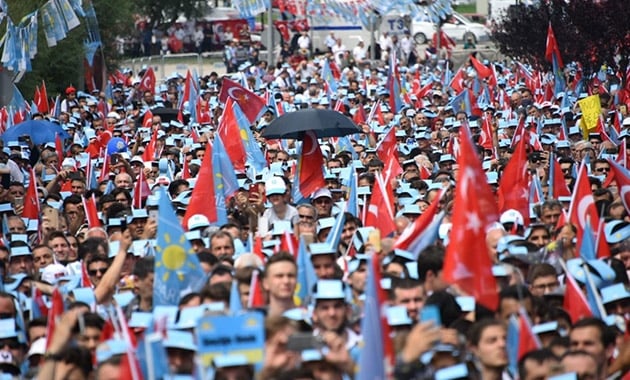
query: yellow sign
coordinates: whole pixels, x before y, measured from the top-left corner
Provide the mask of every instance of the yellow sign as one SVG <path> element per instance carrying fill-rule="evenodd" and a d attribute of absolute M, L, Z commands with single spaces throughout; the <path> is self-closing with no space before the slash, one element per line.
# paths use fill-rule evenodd
<path fill-rule="evenodd" d="M 598 94 L 590 96 L 578 101 L 582 114 L 581 126 L 583 130 L 585 136 L 588 136 L 588 131 L 596 128 L 597 126 L 598 120 L 601 114 L 601 108 L 599 96 Z"/>

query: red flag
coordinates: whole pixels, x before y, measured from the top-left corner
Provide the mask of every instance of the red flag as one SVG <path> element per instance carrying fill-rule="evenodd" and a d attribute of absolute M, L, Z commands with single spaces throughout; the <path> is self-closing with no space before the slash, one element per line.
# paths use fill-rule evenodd
<path fill-rule="evenodd" d="M 554 178 L 552 178 L 553 182 L 553 193 L 552 195 L 554 199 L 558 199 L 562 196 L 571 196 L 571 193 L 565 181 L 563 172 L 559 162 L 555 159 L 553 159 L 552 165 L 554 165 Z"/>
<path fill-rule="evenodd" d="M 386 371 L 390 370 L 394 367 L 396 354 L 394 348 L 391 332 L 391 328 L 387 320 L 385 313 L 381 311 L 380 316 L 381 328 L 383 347 L 383 351 L 386 362 Z M 380 262 L 375 254 L 370 261 L 372 268 L 372 272 L 376 286 L 379 309 L 382 311 L 387 304 L 389 299 L 386 291 L 380 285 L 382 276 L 381 274 Z"/>
<path fill-rule="evenodd" d="M 56 133 L 55 138 L 55 147 L 58 157 L 58 162 L 57 169 L 59 170 L 63 161 L 64 157 L 64 153 L 63 144 L 61 137 L 58 133 Z"/>
<path fill-rule="evenodd" d="M 627 169 L 630 169 L 630 157 L 627 153 L 627 139 L 623 139 L 623 140 L 619 148 L 619 153 L 617 158 L 617 162 L 623 167 Z"/>
<path fill-rule="evenodd" d="M 36 177 L 33 169 L 31 167 L 30 174 L 30 179 L 28 187 L 26 191 L 24 202 L 24 206 L 22 214 L 22 218 L 26 218 L 32 220 L 39 220 L 40 211 L 40 207 L 37 189 L 36 182 Z"/>
<path fill-rule="evenodd" d="M 450 84 L 448 85 L 456 92 L 454 93 L 459 94 L 462 90 L 463 92 L 464 86 L 465 72 L 463 67 L 461 67 L 456 73 L 452 79 Z"/>
<path fill-rule="evenodd" d="M 47 340 L 46 345 L 46 349 L 48 350 L 52 342 L 56 324 L 63 313 L 65 309 L 63 297 L 59 289 L 55 287 L 52 294 L 52 304 L 48 314 L 48 323 L 46 333 Z"/>
<path fill-rule="evenodd" d="M 267 258 L 265 254 L 264 254 L 262 250 L 263 248 L 263 244 L 262 237 L 257 235 L 254 239 L 253 247 L 252 252 L 262 260 L 262 262 L 266 262 Z"/>
<path fill-rule="evenodd" d="M 551 63 L 553 59 L 553 55 L 555 55 L 558 63 L 559 67 L 564 67 L 561 57 L 560 51 L 553 29 L 550 22 L 548 28 L 548 33 L 546 42 L 546 46 L 545 57 Z"/>
<path fill-rule="evenodd" d="M 150 91 L 151 93 L 155 93 L 156 77 L 154 71 L 152 67 L 149 67 L 145 72 L 141 80 L 139 85 L 138 90 L 143 92 L 146 91 Z"/>
<path fill-rule="evenodd" d="M 186 180 L 192 177 L 190 173 L 188 160 L 184 158 L 182 166 L 182 174 L 181 178 L 185 180 Z"/>
<path fill-rule="evenodd" d="M 150 140 L 145 149 L 142 156 L 143 161 L 148 162 L 152 162 L 155 158 L 155 153 L 157 142 L 157 132 L 158 132 L 157 128 L 153 130 L 152 135 Z"/>
<path fill-rule="evenodd" d="M 261 282 L 259 271 L 255 270 L 252 274 L 252 277 L 250 285 L 250 296 L 248 302 L 248 308 L 260 308 L 265 306 L 265 300 Z"/>
<path fill-rule="evenodd" d="M 87 287 L 92 288 L 93 286 L 92 282 L 87 271 L 87 266 L 86 262 L 82 262 L 81 267 L 81 286 L 83 287 Z"/>
<path fill-rule="evenodd" d="M 536 334 L 533 332 L 531 323 L 524 310 L 519 310 L 519 341 L 517 355 L 519 362 L 524 355 L 533 350 L 541 348 L 541 344 Z"/>
<path fill-rule="evenodd" d="M 149 185 L 146 179 L 144 174 L 144 170 L 140 170 L 139 175 L 134 187 L 133 196 L 133 208 L 139 209 L 143 207 L 143 203 L 146 199 L 151 193 Z"/>
<path fill-rule="evenodd" d="M 492 122 L 491 118 L 484 116 L 482 120 L 480 139 L 479 143 L 484 149 L 489 150 L 493 150 L 494 148 L 493 136 L 492 127 Z"/>
<path fill-rule="evenodd" d="M 189 205 L 186 210 L 182 223 L 185 229 L 187 228 L 187 222 L 190 217 L 196 214 L 201 214 L 206 216 L 211 223 L 218 221 L 216 206 L 216 197 L 214 191 L 214 180 L 212 152 L 213 154 L 212 144 L 208 143 L 206 149 L 197 177 L 197 181 L 190 198 Z"/>
<path fill-rule="evenodd" d="M 280 238 L 280 243 L 279 250 L 284 251 L 291 253 L 293 257 L 297 259 L 298 249 L 298 240 L 297 236 L 289 231 L 285 231 L 283 235 Z"/>
<path fill-rule="evenodd" d="M 367 123 L 366 122 L 367 117 L 364 109 L 362 105 L 359 105 L 356 109 L 356 110 L 352 118 L 356 125 Z"/>
<path fill-rule="evenodd" d="M 612 160 L 609 160 L 612 175 L 613 175 L 617 185 L 619 195 L 624 206 L 626 211 L 630 213 L 630 172 L 617 163 Z"/>
<path fill-rule="evenodd" d="M 395 243 L 395 248 L 405 250 L 409 250 L 409 247 L 433 221 L 438 212 L 441 198 L 445 191 L 440 191 L 438 196 L 433 201 L 430 205 L 398 238 Z"/>
<path fill-rule="evenodd" d="M 470 131 L 466 128 L 461 128 L 460 135 L 460 157 L 458 161 L 460 169 L 458 183 L 455 189 L 455 193 L 452 220 L 452 234 L 446 252 L 443 269 L 444 279 L 450 283 L 457 284 L 460 289 L 474 296 L 479 303 L 492 310 L 496 310 L 498 299 L 496 281 L 492 273 L 492 262 L 488 254 L 485 241 L 486 227 L 499 219 L 496 203 L 491 189 L 484 179 L 485 175 L 470 136 Z"/>
<path fill-rule="evenodd" d="M 232 98 L 228 97 L 225 104 L 225 108 L 220 122 L 217 128 L 217 132 L 224 143 L 225 149 L 233 166 L 236 171 L 244 171 L 247 158 L 245 147 L 241 138 L 239 126 L 234 113 L 233 106 L 234 102 Z"/>
<path fill-rule="evenodd" d="M 101 223 L 98 217 L 96 202 L 94 194 L 88 199 L 82 197 L 83 204 L 88 225 L 89 228 L 96 227 L 100 227 Z"/>
<path fill-rule="evenodd" d="M 40 89 L 40 101 L 37 105 L 39 112 L 46 114 L 48 113 L 50 109 L 46 86 L 44 81 L 42 81 L 42 85 Z"/>
<path fill-rule="evenodd" d="M 142 122 L 142 126 L 145 128 L 150 128 L 152 127 L 153 115 L 151 111 L 152 110 L 147 110 L 144 114 Z"/>
<path fill-rule="evenodd" d="M 104 342 L 108 340 L 113 338 L 115 334 L 115 330 L 111 320 L 110 319 L 106 319 L 102 330 L 101 333 L 99 341 Z"/>
<path fill-rule="evenodd" d="M 373 187 L 372 194 L 366 216 L 364 225 L 373 227 L 380 230 L 381 236 L 385 237 L 395 231 L 396 227 L 394 220 L 394 216 L 392 204 L 392 198 L 388 196 L 385 185 L 381 176 L 382 175 L 376 174 L 376 182 Z"/>
<path fill-rule="evenodd" d="M 479 78 L 487 78 L 493 75 L 493 70 L 489 67 L 486 66 L 480 62 L 472 55 L 470 55 L 470 60 L 474 68 L 477 73 Z"/>
<path fill-rule="evenodd" d="M 563 309 L 569 313 L 572 323 L 575 323 L 579 320 L 585 317 L 593 317 L 592 311 L 584 294 L 583 294 L 575 280 L 568 271 L 565 271 L 565 280 L 566 284 L 565 293 L 563 304 Z"/>
<path fill-rule="evenodd" d="M 266 107 L 264 100 L 256 94 L 237 83 L 230 80 L 224 77 L 222 81 L 221 90 L 219 94 L 219 100 L 224 103 L 226 103 L 228 98 L 230 98 L 238 104 L 250 123 L 254 124 L 262 110 Z"/>
<path fill-rule="evenodd" d="M 499 209 L 502 213 L 509 209 L 514 209 L 520 212 L 524 219 L 525 226 L 529 226 L 529 187 L 530 189 L 529 181 L 528 162 L 525 148 L 526 142 L 521 140 L 518 144 L 514 153 L 505 168 L 502 176 L 499 182 Z"/>
<path fill-rule="evenodd" d="M 377 152 L 376 153 L 378 157 L 384 164 L 384 171 L 383 169 L 384 181 L 387 184 L 392 179 L 403 173 L 398 157 L 398 146 L 395 134 L 396 128 L 392 127 L 388 132 L 377 148 Z"/>
<path fill-rule="evenodd" d="M 37 287 L 33 287 L 32 290 L 33 294 L 32 296 L 35 303 L 40 312 L 41 316 L 45 316 L 48 317 L 49 311 L 49 310 L 43 298 L 43 295 L 41 291 Z M 30 313 L 33 314 L 35 313 Z"/>
<path fill-rule="evenodd" d="M 441 29 L 439 34 L 440 42 L 439 47 L 445 49 L 450 50 L 456 46 L 456 44 L 454 40 L 450 37 Z M 438 36 L 438 35 L 437 31 L 433 36 L 432 41 L 433 39 L 433 44 L 434 46 L 438 46 L 437 40 Z"/>
<path fill-rule="evenodd" d="M 298 161 L 299 189 L 300 192 L 303 196 L 308 197 L 319 189 L 326 186 L 322 170 L 323 164 L 324 163 L 323 156 L 318 143 L 314 132 L 310 131 L 305 134 L 303 142 L 301 154 Z"/>
<path fill-rule="evenodd" d="M 577 232 L 577 246 L 581 246 L 582 239 L 587 218 L 590 219 L 591 226 L 599 226 L 599 215 L 594 200 L 590 184 L 586 170 L 586 164 L 582 161 L 578 174 L 576 182 L 574 187 L 573 194 L 569 211 L 569 217 L 571 222 L 576 226 Z"/>
<path fill-rule="evenodd" d="M 276 28 L 284 41 L 290 41 L 290 35 L 288 27 L 288 21 L 284 21 L 276 20 L 273 23 Z"/>

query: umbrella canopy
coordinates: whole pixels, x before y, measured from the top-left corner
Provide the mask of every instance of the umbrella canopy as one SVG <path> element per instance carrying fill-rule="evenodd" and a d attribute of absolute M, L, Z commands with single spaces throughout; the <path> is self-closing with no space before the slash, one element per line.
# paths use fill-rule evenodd
<path fill-rule="evenodd" d="M 151 110 L 152 114 L 155 116 L 159 115 L 161 118 L 162 122 L 167 122 L 167 123 L 173 120 L 177 120 L 177 118 L 179 111 L 178 109 L 161 107 L 159 107 Z"/>
<path fill-rule="evenodd" d="M 38 144 L 44 144 L 48 142 L 54 142 L 57 134 L 59 134 L 62 139 L 69 138 L 69 135 L 59 124 L 51 122 L 47 120 L 28 120 L 11 127 L 5 132 L 2 134 L 2 138 L 5 143 L 12 141 L 17 141 L 19 136 L 28 135 L 33 143 Z"/>
<path fill-rule="evenodd" d="M 272 122 L 262 131 L 262 136 L 266 138 L 283 138 L 302 139 L 306 132 L 313 131 L 318 138 L 341 136 L 362 132 L 360 128 L 348 117 L 336 111 L 323 109 L 305 109 L 292 112 L 288 112 Z"/>

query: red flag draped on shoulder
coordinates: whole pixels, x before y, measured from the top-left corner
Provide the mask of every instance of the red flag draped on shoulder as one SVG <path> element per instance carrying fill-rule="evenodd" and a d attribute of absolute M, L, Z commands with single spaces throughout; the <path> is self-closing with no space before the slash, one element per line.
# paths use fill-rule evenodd
<path fill-rule="evenodd" d="M 450 283 L 458 285 L 460 289 L 474 296 L 479 303 L 492 310 L 496 310 L 498 299 L 496 281 L 492 273 L 492 261 L 487 253 L 487 247 L 485 241 L 486 227 L 499 220 L 499 216 L 494 196 L 491 189 L 484 179 L 485 175 L 470 136 L 470 131 L 466 128 L 461 128 L 460 135 L 460 156 L 458 162 L 460 169 L 458 181 L 455 192 L 452 220 L 452 231 L 446 252 L 443 271 L 445 280 Z"/>
<path fill-rule="evenodd" d="M 219 101 L 226 104 L 228 97 L 238 104 L 250 123 L 254 123 L 266 105 L 264 100 L 256 94 L 237 83 L 230 80 L 224 77 L 222 81 L 221 90 L 219 94 Z"/>

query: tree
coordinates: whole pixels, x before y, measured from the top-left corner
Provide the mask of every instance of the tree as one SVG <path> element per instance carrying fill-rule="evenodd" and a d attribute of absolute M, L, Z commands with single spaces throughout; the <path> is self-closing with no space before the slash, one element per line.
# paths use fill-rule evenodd
<path fill-rule="evenodd" d="M 627 21 L 630 17 L 630 8 L 625 0 L 602 0 L 598 2 L 591 0 L 551 0 L 539 2 L 534 6 L 517 5 L 510 7 L 507 16 L 497 24 L 493 36 L 503 54 L 528 61 L 535 66 L 549 66 L 544 57 L 547 31 L 547 27 L 550 21 L 555 33 L 564 62 L 576 61 L 582 63 L 585 73 L 597 72 L 601 66 L 605 64 L 625 72 L 627 64 L 627 58 L 630 53 L 630 30 L 627 26 Z"/>
<path fill-rule="evenodd" d="M 138 0 L 134 2 L 140 13 L 149 17 L 153 26 L 155 26 L 167 22 L 173 22 L 181 15 L 182 15 L 188 18 L 201 15 L 206 9 L 208 7 L 206 1 L 190 0 Z"/>
<path fill-rule="evenodd" d="M 69 32 L 66 38 L 58 42 L 56 46 L 52 47 L 47 46 L 44 36 L 43 28 L 40 23 L 37 42 L 38 52 L 32 63 L 32 71 L 26 73 L 17 86 L 25 97 L 30 100 L 33 95 L 35 87 L 45 80 L 49 96 L 53 96 L 62 92 L 70 83 L 79 88 L 83 88 L 83 61 L 85 56 L 84 41 L 87 37 L 87 33 L 85 19 L 79 17 L 81 25 Z M 132 3 L 126 0 L 92 0 L 98 21 L 101 38 L 103 42 L 102 53 L 109 68 L 115 66 L 119 58 L 114 46 L 115 36 L 123 35 L 133 28 L 132 9 Z M 9 7 L 9 16 L 15 21 L 19 21 L 22 17 L 38 8 L 43 2 L 35 0 L 12 1 Z M 0 30 L 4 30 L 6 22 L 0 26 Z M 97 51 L 97 55 L 101 55 L 101 51 Z M 87 2 L 83 1 L 84 7 Z"/>

